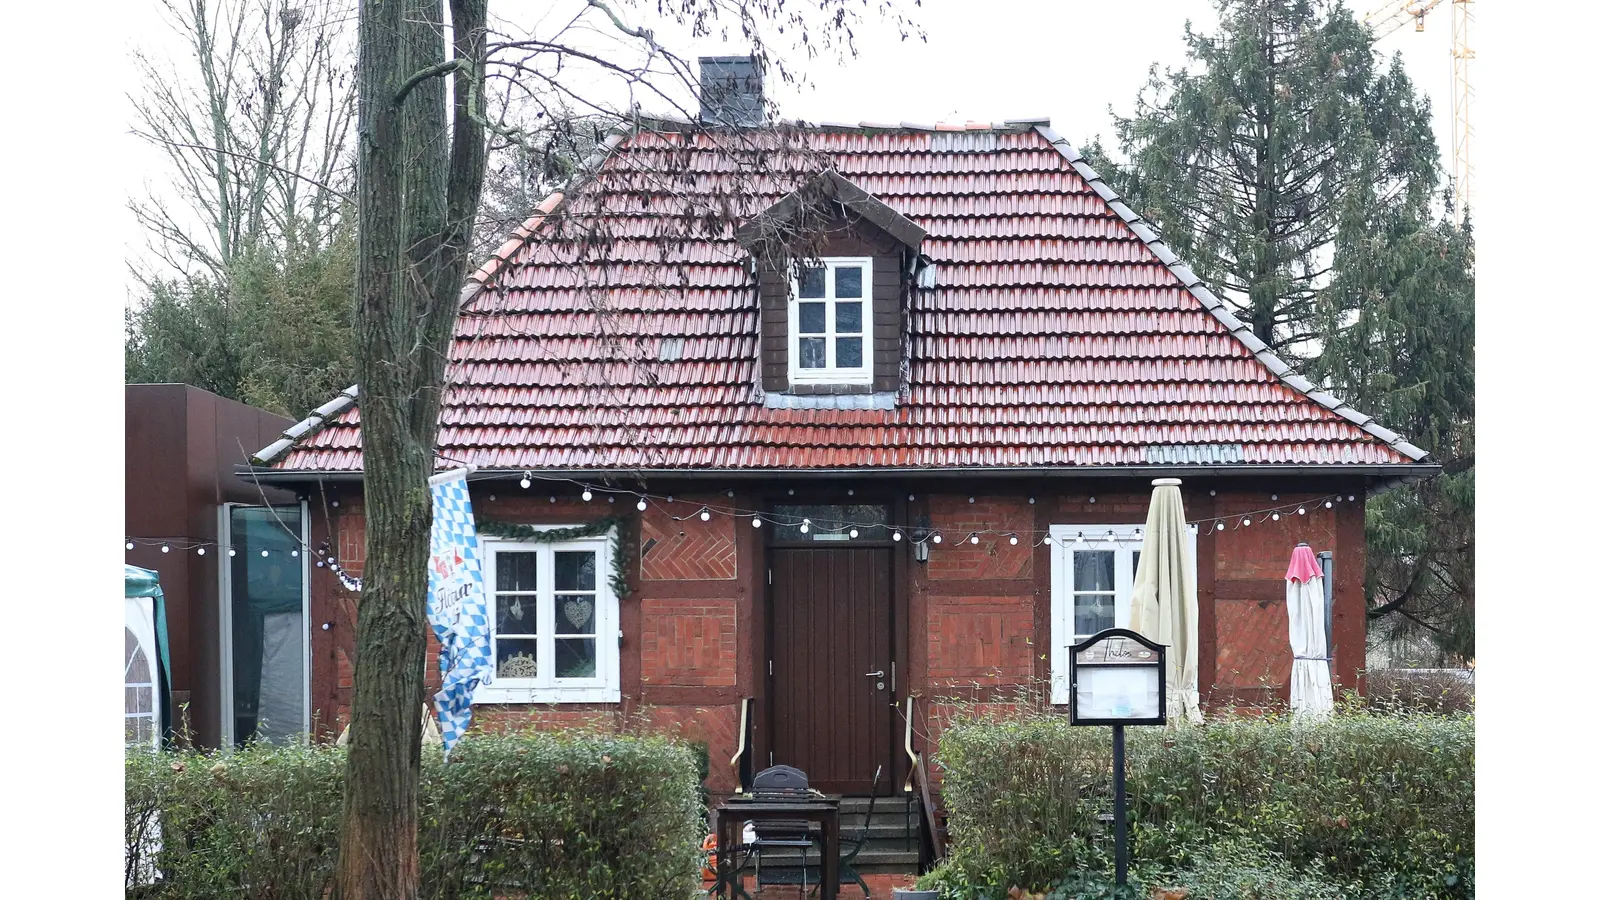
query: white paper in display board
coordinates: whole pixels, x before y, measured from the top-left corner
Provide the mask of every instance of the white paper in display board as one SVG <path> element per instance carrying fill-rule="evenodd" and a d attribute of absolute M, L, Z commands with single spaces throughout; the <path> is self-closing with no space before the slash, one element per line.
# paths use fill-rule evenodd
<path fill-rule="evenodd" d="M 1160 669 L 1147 666 L 1080 667 L 1077 672 L 1079 709 L 1080 717 L 1100 719 L 1129 719 L 1152 718 L 1160 715 Z"/>

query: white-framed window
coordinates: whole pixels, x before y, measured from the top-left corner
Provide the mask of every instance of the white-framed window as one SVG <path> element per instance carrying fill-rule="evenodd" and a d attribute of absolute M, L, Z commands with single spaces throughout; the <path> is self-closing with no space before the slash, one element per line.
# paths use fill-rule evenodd
<path fill-rule="evenodd" d="M 872 301 L 872 258 L 824 258 L 810 265 L 802 263 L 794 269 L 789 302 L 789 379 L 791 383 L 868 384 L 872 378 Z"/>
<path fill-rule="evenodd" d="M 1067 703 L 1069 696 L 1068 647 L 1109 627 L 1129 627 L 1134 580 L 1143 544 L 1143 523 L 1124 524 L 1057 524 L 1051 526 L 1051 703 Z M 1195 560 L 1197 543 L 1195 530 L 1187 529 L 1190 557 Z"/>
<path fill-rule="evenodd" d="M 619 636 L 620 620 L 617 599 L 611 587 L 611 542 L 609 534 L 557 543 L 484 538 L 486 584 L 492 630 L 493 681 L 477 688 L 474 703 L 620 702 Z"/>

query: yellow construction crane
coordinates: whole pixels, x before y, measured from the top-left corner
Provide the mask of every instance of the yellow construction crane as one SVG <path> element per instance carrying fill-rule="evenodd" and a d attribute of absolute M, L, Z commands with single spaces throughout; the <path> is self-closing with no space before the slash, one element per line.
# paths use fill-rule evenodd
<path fill-rule="evenodd" d="M 1473 0 L 1450 0 L 1452 31 L 1451 57 L 1453 74 L 1452 97 L 1452 174 L 1455 186 L 1455 221 L 1459 224 L 1470 205 L 1472 176 L 1470 149 L 1472 127 L 1470 114 L 1472 91 L 1469 76 L 1470 63 L 1476 57 L 1469 40 L 1473 14 Z M 1366 14 L 1364 21 L 1372 28 L 1375 39 L 1383 39 L 1409 22 L 1413 23 L 1415 32 L 1423 32 L 1426 18 L 1443 0 L 1393 0 Z"/>

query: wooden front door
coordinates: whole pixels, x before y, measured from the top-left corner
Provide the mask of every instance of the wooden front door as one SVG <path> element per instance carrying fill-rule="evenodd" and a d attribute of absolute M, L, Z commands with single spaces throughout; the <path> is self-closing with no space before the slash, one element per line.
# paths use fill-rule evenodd
<path fill-rule="evenodd" d="M 893 773 L 892 590 L 892 551 L 885 547 L 809 547 L 772 549 L 770 637 L 772 763 L 790 765 L 807 772 L 811 787 L 830 793 L 866 794 L 871 787 L 874 770 L 883 765 L 878 793 L 887 793 Z"/>

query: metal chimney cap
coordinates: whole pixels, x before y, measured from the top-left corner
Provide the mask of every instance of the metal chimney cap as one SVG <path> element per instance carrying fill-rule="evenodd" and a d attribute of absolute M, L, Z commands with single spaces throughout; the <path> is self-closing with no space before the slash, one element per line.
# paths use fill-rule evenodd
<path fill-rule="evenodd" d="M 700 119 L 703 124 L 742 127 L 759 127 L 765 123 L 765 109 L 763 87 L 763 72 L 756 58 L 752 56 L 699 57 L 700 71 Z"/>

